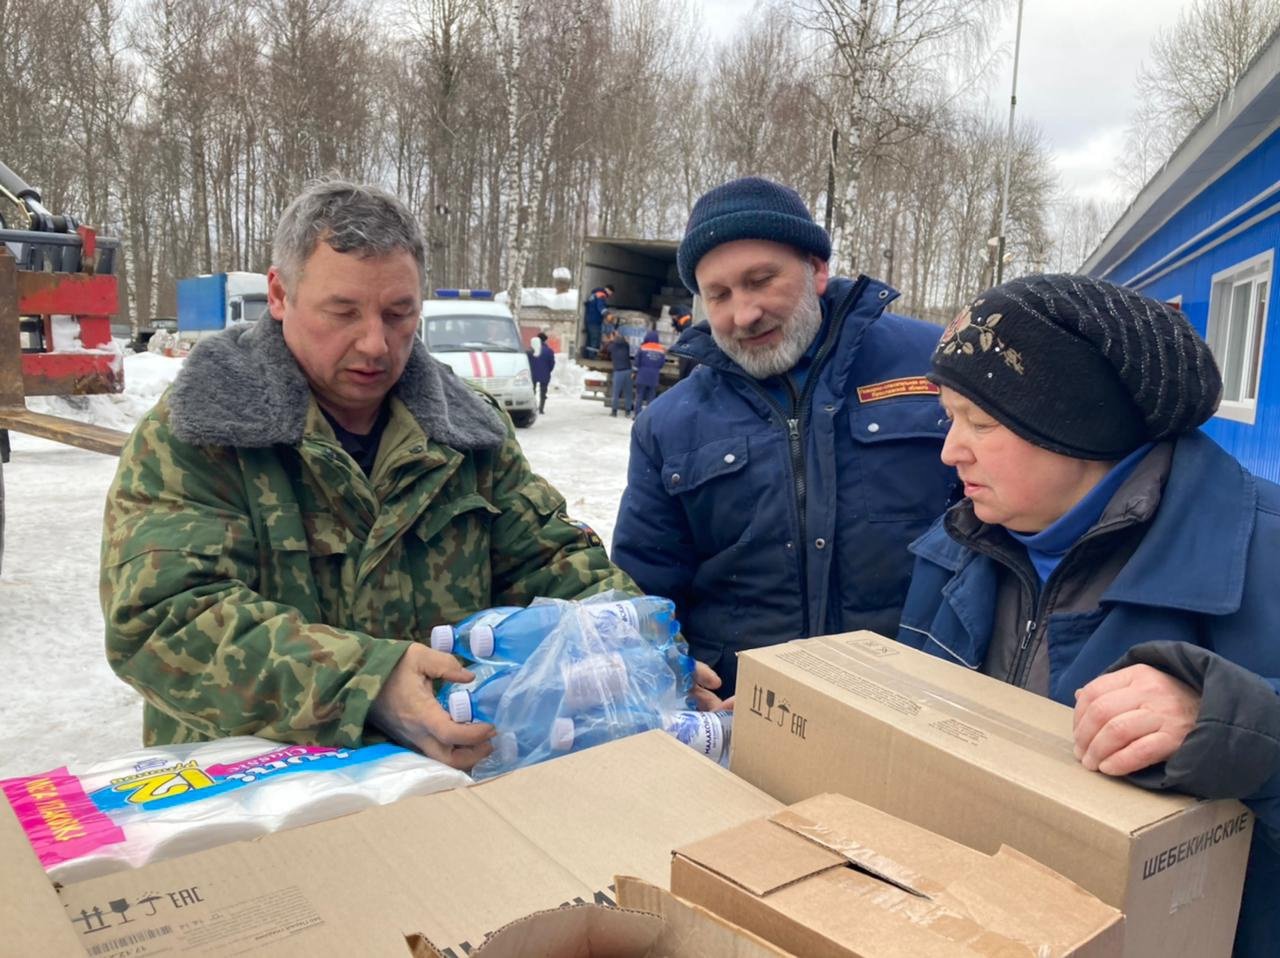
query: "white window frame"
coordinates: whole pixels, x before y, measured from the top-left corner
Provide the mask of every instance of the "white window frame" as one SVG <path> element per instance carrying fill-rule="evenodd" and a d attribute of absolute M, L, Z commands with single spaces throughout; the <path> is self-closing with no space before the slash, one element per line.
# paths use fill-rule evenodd
<path fill-rule="evenodd" d="M 1239 329 L 1240 318 L 1231 318 L 1230 311 L 1237 289 L 1248 285 L 1251 291 L 1243 328 L 1243 350 L 1240 355 L 1240 387 L 1238 395 L 1225 394 L 1217 413 L 1218 417 L 1250 424 L 1255 422 L 1262 370 L 1268 315 L 1268 302 L 1274 290 L 1274 250 L 1262 253 L 1212 275 L 1206 338 L 1223 375 L 1224 391 L 1233 374 L 1226 367 L 1226 338 L 1234 330 Z M 1257 367 L 1252 383 L 1245 380 L 1245 374 Z M 1265 293 L 1258 288 L 1265 283 Z"/>

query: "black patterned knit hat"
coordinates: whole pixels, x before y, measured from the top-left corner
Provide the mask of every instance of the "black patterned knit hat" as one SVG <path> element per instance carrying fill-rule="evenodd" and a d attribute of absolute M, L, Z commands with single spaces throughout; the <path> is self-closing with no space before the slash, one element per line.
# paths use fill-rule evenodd
<path fill-rule="evenodd" d="M 800 196 L 793 189 L 760 177 L 745 177 L 728 182 L 705 193 L 694 205 L 677 256 L 679 273 L 685 286 L 694 293 L 699 293 L 695 272 L 699 260 L 715 247 L 728 242 L 745 239 L 761 239 L 785 244 L 826 261 L 831 256 L 831 241 L 826 231 L 816 224 Z"/>
<path fill-rule="evenodd" d="M 1180 311 L 1123 287 L 1085 276 L 1036 274 L 1016 279 L 982 293 L 948 325 L 934 354 L 930 378 L 961 393 L 1020 436 L 1038 446 L 1075 458 L 1097 460 L 1120 459 L 1143 443 L 1172 437 L 1200 425 L 1216 411 L 1222 390 L 1221 376 L 1208 346 Z"/>

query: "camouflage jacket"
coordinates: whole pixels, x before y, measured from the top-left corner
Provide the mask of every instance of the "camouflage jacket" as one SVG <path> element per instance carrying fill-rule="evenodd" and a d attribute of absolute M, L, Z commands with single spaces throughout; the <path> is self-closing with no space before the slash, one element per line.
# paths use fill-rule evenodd
<path fill-rule="evenodd" d="M 110 665 L 145 698 L 145 741 L 149 745 L 251 733 L 287 742 L 351 746 L 382 740 L 365 722 L 373 699 L 411 641 L 426 641 L 431 628 L 495 604 L 526 604 L 539 595 L 570 599 L 612 588 L 638 592 L 629 578 L 610 563 L 595 533 L 568 518 L 563 497 L 530 470 L 506 417 L 415 344 L 411 360 L 391 396 L 391 413 L 370 477 L 342 450 L 283 340 L 278 323 L 268 317 L 254 326 L 230 330 L 197 346 L 172 388 L 136 427 L 123 453 L 106 505 L 100 585 Z"/>

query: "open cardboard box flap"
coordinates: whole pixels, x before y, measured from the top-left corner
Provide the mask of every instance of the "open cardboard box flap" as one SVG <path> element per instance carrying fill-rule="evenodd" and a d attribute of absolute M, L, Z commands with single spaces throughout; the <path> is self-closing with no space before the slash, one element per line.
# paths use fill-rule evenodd
<path fill-rule="evenodd" d="M 677 854 L 694 862 L 756 895 L 763 896 L 828 869 L 845 865 L 847 861 L 841 856 L 820 846 L 797 840 L 791 832 L 771 824 L 770 820 L 757 819 L 677 850 Z"/>
<path fill-rule="evenodd" d="M 1033 958 L 1119 954 L 1123 939 L 1123 916 L 1060 875 L 1010 848 L 988 856 L 842 796 L 823 794 L 772 815 L 678 849 L 672 861 L 672 892 L 718 911 L 724 918 L 799 954 L 882 956 L 1023 956 Z"/>

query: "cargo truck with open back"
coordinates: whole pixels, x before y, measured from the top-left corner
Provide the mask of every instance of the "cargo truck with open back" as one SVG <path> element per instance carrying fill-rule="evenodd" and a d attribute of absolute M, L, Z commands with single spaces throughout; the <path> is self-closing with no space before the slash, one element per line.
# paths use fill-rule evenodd
<path fill-rule="evenodd" d="M 587 237 L 584 241 L 578 270 L 580 299 L 585 300 L 594 288 L 610 286 L 614 289 L 607 308 L 619 318 L 619 330 L 629 341 L 634 355 L 648 330 L 657 330 L 662 345 L 669 346 L 678 338 L 668 319 L 670 306 L 692 303 L 693 295 L 682 285 L 677 268 L 678 241 L 617 237 Z M 568 345 L 577 361 L 588 370 L 583 384 L 586 394 L 601 396 L 608 404 L 611 390 L 612 364 L 609 360 L 585 356 L 586 332 L 581 314 L 576 341 Z M 669 356 L 661 374 L 658 391 L 662 391 L 678 381 L 678 363 Z"/>

